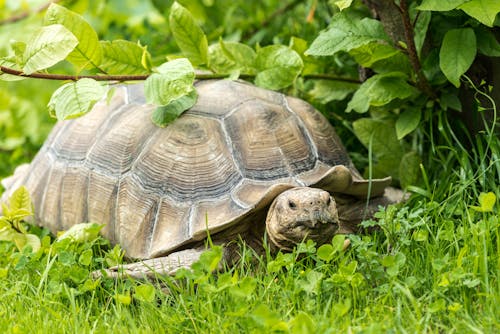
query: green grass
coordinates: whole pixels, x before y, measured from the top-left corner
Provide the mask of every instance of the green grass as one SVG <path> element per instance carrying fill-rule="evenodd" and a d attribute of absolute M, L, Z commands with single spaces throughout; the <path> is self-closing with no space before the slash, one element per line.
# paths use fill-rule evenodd
<path fill-rule="evenodd" d="M 447 124 L 434 135 L 422 172 L 424 176 L 422 186 L 412 188 L 416 192 L 405 204 L 379 212 L 378 230 L 371 234 L 351 236 L 351 247 L 345 252 L 339 251 L 337 246 L 342 240 L 334 239 L 332 245 L 319 248 L 311 243 L 301 245 L 292 253 L 257 258 L 242 244 L 243 260 L 234 267 L 214 275 L 210 272 L 220 255 L 219 248 L 209 252 L 193 272 L 183 271 L 175 278 L 162 278 L 161 284 L 124 280 L 92 281 L 88 275 L 92 270 L 121 261 L 120 249 L 106 247 L 107 242 L 99 238 L 79 244 L 68 242 L 53 244 L 48 236 L 43 237 L 41 250 L 34 254 L 26 249 L 21 252 L 10 242 L 0 242 L 0 327 L 10 333 L 91 333 L 113 332 L 222 333 L 231 332 L 352 333 L 491 333 L 500 331 L 500 249 L 498 204 L 489 212 L 478 211 L 480 194 L 492 191 L 499 198 L 500 162 L 500 141 L 495 135 L 478 135 L 466 145 L 457 142 Z M 42 236 L 44 231 L 33 231 Z"/>

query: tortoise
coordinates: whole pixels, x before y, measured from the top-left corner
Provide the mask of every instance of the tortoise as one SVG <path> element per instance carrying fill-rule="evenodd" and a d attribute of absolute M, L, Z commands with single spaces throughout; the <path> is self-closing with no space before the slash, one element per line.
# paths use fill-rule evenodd
<path fill-rule="evenodd" d="M 54 232 L 65 230 L 78 223 L 91 222 L 105 224 L 101 234 L 113 243 L 119 243 L 129 258 L 141 260 L 121 268 L 130 276 L 137 277 L 172 273 L 195 262 L 205 249 L 205 240 L 209 234 L 215 244 L 228 244 L 239 237 L 256 250 L 261 250 L 265 239 L 272 250 L 290 250 L 302 240 L 311 239 L 320 244 L 330 241 L 335 233 L 356 233 L 360 221 L 371 216 L 379 207 L 401 200 L 401 191 L 390 187 L 391 178 L 365 180 L 354 166 L 334 129 L 324 116 L 305 101 L 240 81 L 220 80 L 207 80 L 194 83 L 199 97 L 195 105 L 172 123 L 163 128 L 154 125 L 150 119 L 154 106 L 146 103 L 143 83 L 118 86 L 111 100 L 98 102 L 90 112 L 80 118 L 58 122 L 30 166 L 18 168 L 11 178 L 4 180 L 5 197 L 20 185 L 25 185 L 31 193 L 35 214 L 34 220 Z M 232 263 L 236 256 L 233 248 L 227 247 L 224 253 L 225 260 Z M 118 268 L 110 268 L 108 274 L 117 276 Z"/>

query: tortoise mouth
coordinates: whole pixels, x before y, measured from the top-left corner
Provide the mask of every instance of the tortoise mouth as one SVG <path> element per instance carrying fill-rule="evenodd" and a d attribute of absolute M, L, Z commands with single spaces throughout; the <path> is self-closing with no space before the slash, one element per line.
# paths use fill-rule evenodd
<path fill-rule="evenodd" d="M 307 240 L 313 240 L 319 245 L 330 242 L 332 237 L 340 230 L 340 227 L 338 221 L 330 218 L 322 217 L 323 218 L 314 220 L 307 218 L 298 219 L 292 224 L 276 229 L 276 226 L 273 228 L 266 227 L 266 231 L 271 242 L 279 248 L 283 250 L 291 251 L 296 245 Z"/>
<path fill-rule="evenodd" d="M 307 240 L 313 240 L 319 245 L 330 242 L 332 238 L 339 230 L 339 224 L 333 221 L 326 224 L 316 224 L 316 226 L 311 228 L 304 224 L 298 225 L 297 227 L 279 231 L 266 231 L 271 242 L 280 249 L 288 251 L 292 251 L 296 245 Z"/>
<path fill-rule="evenodd" d="M 323 229 L 327 225 L 332 225 L 330 224 L 338 225 L 338 220 L 336 217 L 332 217 L 329 213 L 325 213 L 320 211 L 314 211 L 308 215 L 303 217 L 296 218 L 290 226 L 293 228 L 300 226 L 304 226 L 310 229 L 315 230 L 319 230 Z"/>

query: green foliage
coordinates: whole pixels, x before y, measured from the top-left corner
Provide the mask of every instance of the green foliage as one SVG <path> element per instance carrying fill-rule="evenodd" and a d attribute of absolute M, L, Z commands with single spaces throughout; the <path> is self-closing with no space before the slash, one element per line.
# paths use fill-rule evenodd
<path fill-rule="evenodd" d="M 385 122 L 393 127 L 406 155 L 416 150 L 407 144 L 421 138 L 420 125 L 430 120 L 422 115 L 435 112 L 439 108 L 462 109 L 456 90 L 446 87 L 450 84 L 459 88 L 463 74 L 470 70 L 478 52 L 491 57 L 500 54 L 500 45 L 489 27 L 495 26 L 495 18 L 500 9 L 496 3 L 482 0 L 464 1 L 424 1 L 419 4 L 411 0 L 408 15 L 414 26 L 399 27 L 405 34 L 387 30 L 382 22 L 366 16 L 366 7 L 353 1 L 333 1 L 326 11 L 323 4 L 315 3 L 311 9 L 296 2 L 283 9 L 307 14 L 311 30 L 307 35 L 307 29 L 295 35 L 278 30 L 280 37 L 275 36 L 273 45 L 254 43 L 265 40 L 266 28 L 261 28 L 262 36 L 252 28 L 260 22 L 272 26 L 282 21 L 272 14 L 267 22 L 250 14 L 263 15 L 278 3 L 270 0 L 257 4 L 242 3 L 234 4 L 229 1 L 206 1 L 152 2 L 162 12 L 153 14 L 151 4 L 142 4 L 135 14 L 131 7 L 124 8 L 124 13 L 150 22 L 152 27 L 162 28 L 163 36 L 171 36 L 166 43 L 152 45 L 163 52 L 150 54 L 151 46 L 146 43 L 114 38 L 115 33 L 106 34 L 111 27 L 129 24 L 128 35 L 135 36 L 140 29 L 137 24 L 127 23 L 125 16 L 119 16 L 112 5 L 102 7 L 117 18 L 102 17 L 100 12 L 77 2 L 70 4 L 52 4 L 45 13 L 44 26 L 36 30 L 31 40 L 11 42 L 11 54 L 2 60 L 2 64 L 33 74 L 52 69 L 64 59 L 76 67 L 76 74 L 99 75 L 99 81 L 110 74 L 151 76 L 146 82 L 149 102 L 159 106 L 150 116 L 157 125 L 166 126 L 195 102 L 194 92 L 186 86 L 189 80 L 180 79 L 178 89 L 171 83 L 162 83 L 170 72 L 161 74 L 165 57 L 171 61 L 185 56 L 192 65 L 203 71 L 203 78 L 220 77 L 253 79 L 256 85 L 271 89 L 285 89 L 293 84 L 295 92 L 302 91 L 321 109 L 342 107 L 347 112 L 353 110 L 375 119 L 380 111 L 391 111 L 396 122 Z M 93 93 L 76 97 L 75 90 L 60 105 L 70 105 L 70 96 L 79 108 L 54 113 L 61 119 L 84 113 L 95 103 Z M 375 72 L 359 84 L 354 83 L 358 65 Z M 378 161 L 391 153 L 379 146 L 371 152 Z M 391 165 L 381 169 L 381 173 L 392 174 L 397 168 Z M 372 139 L 381 142 L 391 140 L 380 130 L 381 137 Z M 447 16 L 452 9 L 461 9 L 454 12 L 456 20 L 448 20 Z M 321 26 L 315 16 L 324 18 L 328 25 Z M 55 96 L 49 105 L 52 109 L 61 96 Z M 244 29 L 250 30 L 251 39 L 246 41 Z M 356 135 L 366 146 L 366 141 L 360 139 L 365 135 L 354 130 Z M 12 81 L 12 75 L 2 74 L 0 78 Z M 162 34 L 158 31 L 145 34 L 150 36 Z M 352 120 L 362 116 L 342 116 Z M 447 92 L 435 97 L 435 91 Z M 108 40 L 101 40 L 97 31 L 104 36 Z M 233 34 L 228 31 L 229 27 L 235 27 Z M 407 40 L 407 36 L 414 36 L 413 40 Z M 100 17 L 99 23 L 92 15 Z M 227 10 L 228 16 L 220 15 Z"/>
<path fill-rule="evenodd" d="M 416 8 L 420 10 L 439 11 L 448 11 L 456 8 L 464 3 L 468 1 L 469 0 L 423 0 L 421 4 Z"/>
<path fill-rule="evenodd" d="M 471 206 L 471 208 L 477 211 L 482 212 L 493 212 L 493 209 L 496 202 L 496 196 L 493 192 L 489 192 L 487 193 L 480 193 L 478 200 L 480 205 L 479 207 L 477 206 Z"/>
<path fill-rule="evenodd" d="M 24 186 L 15 191 L 9 199 L 10 206 L 2 203 L 3 216 L 0 216 L 0 241 L 7 241 L 15 243 L 16 247 L 21 251 L 25 246 L 29 246 L 33 252 L 37 252 L 40 248 L 40 240 L 36 235 L 28 233 L 28 230 L 23 222 L 24 219 L 32 215 L 32 205 L 28 191 Z"/>
<path fill-rule="evenodd" d="M 69 10 L 62 6 L 55 4 L 51 4 L 46 13 L 45 18 L 45 24 L 49 25 L 54 24 L 60 24 L 64 26 L 75 36 L 78 41 L 78 44 L 73 52 L 70 53 L 67 59 L 69 61 L 80 69 L 89 68 L 91 69 L 98 68 L 102 60 L 102 49 L 98 39 L 97 33 L 94 30 L 81 16 Z"/>
<path fill-rule="evenodd" d="M 462 10 L 470 16 L 474 18 L 486 26 L 493 27 L 497 15 L 500 11 L 500 3 L 496 1 L 488 0 L 472 0 L 462 4 L 458 8 Z"/>
<path fill-rule="evenodd" d="M 476 39 L 474 32 L 471 28 L 466 28 L 462 29 L 456 29 L 450 30 L 445 34 L 440 51 L 440 67 L 447 79 L 457 87 L 460 87 L 460 78 L 467 70 L 471 66 L 476 54 Z"/>
<path fill-rule="evenodd" d="M 276 45 L 258 48 L 255 62 L 258 72 L 255 78 L 255 84 L 262 87 L 270 89 L 277 89 L 284 88 L 292 84 L 293 82 L 301 72 L 303 67 L 303 62 L 299 55 L 288 47 Z"/>
<path fill-rule="evenodd" d="M 382 42 L 387 40 L 387 36 L 382 27 L 380 21 L 367 18 L 362 18 L 350 15 L 346 12 L 342 12 L 335 15 L 332 19 L 329 28 L 318 36 L 311 45 L 306 54 L 317 56 L 330 56 L 342 51 L 348 52 L 352 50 L 374 42 Z"/>
<path fill-rule="evenodd" d="M 137 74 L 146 74 L 151 72 L 151 56 L 147 50 L 147 47 L 144 47 L 139 44 L 134 43 L 124 40 L 115 40 L 113 41 L 100 41 L 101 47 L 103 51 L 103 61 L 100 67 L 102 70 L 109 74 L 119 74 L 123 75 L 128 74 L 132 75 Z"/>
<path fill-rule="evenodd" d="M 107 90 L 102 84 L 92 79 L 85 78 L 77 81 L 65 84 L 55 91 L 48 104 L 49 112 L 60 120 L 75 118 L 84 114 L 91 110 L 95 103 L 103 98 Z"/>
<path fill-rule="evenodd" d="M 301 244 L 292 252 L 258 257 L 243 244 L 240 263 L 217 274 L 212 273 L 222 257 L 222 248 L 214 247 L 190 270 L 179 271 L 177 278 L 158 278 L 161 283 L 125 280 L 91 279 L 90 272 L 122 263 L 123 251 L 97 236 L 99 225 L 79 225 L 53 242 L 46 231 L 24 224 L 23 213 L 4 206 L 0 234 L 10 238 L 0 242 L 0 327 L 8 332 L 129 332 L 357 332 L 498 332 L 499 305 L 499 249 L 498 192 L 500 145 L 495 134 L 496 107 L 487 96 L 496 90 L 475 71 L 475 64 L 500 56 L 500 45 L 495 36 L 500 8 L 497 1 L 408 0 L 411 30 L 388 34 L 380 22 L 372 19 L 363 1 L 298 1 L 279 15 L 271 15 L 290 3 L 276 0 L 252 1 L 217 0 L 173 1 L 92 1 L 63 1 L 51 6 L 43 23 L 38 14 L 17 22 L 0 25 L 0 65 L 34 74 L 105 75 L 154 75 L 151 96 L 161 106 L 150 116 L 164 126 L 196 100 L 192 84 L 196 75 L 245 79 L 307 99 L 332 119 L 357 163 L 366 166 L 365 176 L 393 176 L 413 194 L 407 203 L 380 211 L 376 221 L 363 222 L 370 234 L 350 235 L 351 247 L 342 251 L 344 236 L 338 236 L 325 245 Z M 45 107 L 57 86 L 48 81 L 27 80 L 1 72 L 0 93 L 0 175 L 7 175 L 16 165 L 31 158 L 50 127 Z M 493 111 L 491 123 L 475 135 L 467 134 L 450 109 L 479 116 Z M 34 2 L 0 1 L 0 21 L 21 13 Z M 168 78 L 178 75 L 182 88 L 166 93 L 161 87 L 170 86 Z M 87 110 L 98 97 L 98 93 L 76 98 Z M 169 19 L 190 24 L 189 35 Z M 71 106 L 55 94 L 50 105 Z M 467 104 L 465 91 L 470 90 L 472 81 L 473 103 Z M 402 32 L 412 32 L 415 51 Z M 27 197 L 20 195 L 14 206 L 23 207 Z M 71 51 L 69 30 L 79 44 Z M 358 65 L 367 76 L 359 80 Z M 71 84 L 64 89 L 75 90 L 79 84 Z M 27 59 L 35 59 L 26 69 Z M 71 117 L 74 112 L 58 112 Z M 62 33 L 48 34 L 53 29 Z M 35 239 L 40 241 L 36 252 Z"/>
<path fill-rule="evenodd" d="M 221 39 L 219 43 L 213 44 L 209 47 L 209 61 L 210 67 L 215 73 L 228 74 L 234 74 L 238 77 L 240 73 L 247 74 L 254 74 L 256 71 L 255 67 L 256 53 L 252 48 L 244 44 L 235 42 L 225 42 Z"/>
<path fill-rule="evenodd" d="M 206 36 L 197 24 L 189 11 L 178 3 L 174 2 L 170 10 L 169 22 L 172 33 L 179 47 L 184 55 L 191 61 L 193 65 L 207 64 L 208 54 L 208 44 Z"/>
<path fill-rule="evenodd" d="M 412 108 L 404 111 L 400 114 L 397 120 L 395 125 L 396 129 L 397 139 L 400 140 L 410 133 L 414 131 L 418 126 L 420 122 L 421 116 L 421 111 L 416 108 Z"/>
<path fill-rule="evenodd" d="M 60 24 L 55 24 L 40 28 L 39 30 L 32 38 L 25 48 L 23 60 L 24 65 L 23 70 L 24 73 L 29 74 L 50 67 L 66 58 L 73 50 L 78 43 L 77 39 L 70 31 Z"/>
<path fill-rule="evenodd" d="M 407 77 L 404 73 L 398 72 L 390 72 L 388 73 L 374 75 L 363 83 L 354 94 L 347 107 L 346 112 L 353 110 L 359 113 L 364 113 L 368 111 L 371 106 L 378 107 L 386 105 L 396 99 L 404 100 L 416 94 L 417 92 L 415 88 L 409 85 L 406 81 Z"/>
<path fill-rule="evenodd" d="M 193 87 L 195 75 L 191 64 L 185 57 L 167 62 L 156 68 L 157 72 L 148 77 L 145 82 L 145 93 L 147 102 L 162 106 L 155 110 L 152 116 L 153 121 L 160 126 L 165 126 L 172 121 L 184 111 L 195 105 L 197 94 Z"/>

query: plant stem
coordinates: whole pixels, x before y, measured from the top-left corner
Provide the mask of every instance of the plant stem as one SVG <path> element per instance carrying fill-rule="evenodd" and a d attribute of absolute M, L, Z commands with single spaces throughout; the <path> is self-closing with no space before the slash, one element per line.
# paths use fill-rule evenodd
<path fill-rule="evenodd" d="M 3 73 L 22 77 L 49 80 L 72 81 L 76 81 L 80 79 L 87 78 L 93 79 L 97 81 L 136 81 L 145 80 L 149 76 L 148 74 L 144 75 L 80 75 L 82 76 L 74 75 L 51 74 L 49 73 L 40 73 L 24 74 L 22 71 L 13 69 L 8 67 L 0 66 L 0 71 Z"/>
<path fill-rule="evenodd" d="M 93 79 L 97 81 L 115 81 L 119 82 L 130 81 L 142 81 L 147 79 L 150 74 L 138 75 L 68 75 L 44 73 L 40 73 L 24 74 L 22 71 L 3 66 L 0 66 L 0 72 L 3 73 L 28 78 L 32 78 L 48 80 L 71 81 L 76 81 L 80 79 L 87 78 Z M 316 79 L 323 80 L 340 81 L 352 83 L 360 83 L 360 81 L 356 79 L 342 77 L 326 74 L 306 74 L 301 77 L 305 79 Z M 195 77 L 200 80 L 219 79 L 227 78 L 228 74 L 212 74 L 198 73 Z M 256 75 L 242 74 L 238 77 L 242 79 L 252 79 Z"/>
<path fill-rule="evenodd" d="M 417 85 L 419 89 L 433 99 L 436 99 L 436 96 L 432 89 L 423 72 L 418 55 L 415 44 L 414 39 L 414 33 L 412 24 L 409 15 L 408 5 L 406 0 L 400 0 L 400 10 L 404 28 L 404 34 L 405 38 L 410 62 L 415 73 L 417 77 Z"/>

